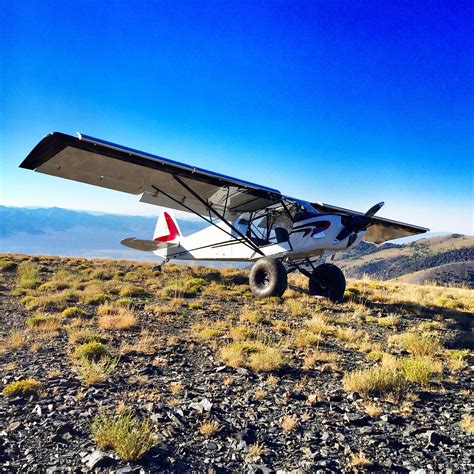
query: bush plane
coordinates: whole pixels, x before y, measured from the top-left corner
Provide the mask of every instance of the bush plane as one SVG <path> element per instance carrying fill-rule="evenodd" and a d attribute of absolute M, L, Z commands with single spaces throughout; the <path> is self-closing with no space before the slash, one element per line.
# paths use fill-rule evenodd
<path fill-rule="evenodd" d="M 312 202 L 283 195 L 279 190 L 245 181 L 78 133 L 77 137 L 57 132 L 44 136 L 19 167 L 42 173 L 140 196 L 140 201 L 165 208 L 159 216 L 152 239 L 126 238 L 120 243 L 133 249 L 152 252 L 166 262 L 172 259 L 239 262 L 253 262 L 249 277 L 250 290 L 258 297 L 281 296 L 287 288 L 287 274 L 297 271 L 308 277 L 309 294 L 326 297 L 335 302 L 342 300 L 346 284 L 343 272 L 336 266 L 322 260 L 357 245 L 363 240 L 379 244 L 386 241 L 427 232 L 426 228 L 374 216 L 385 203 L 380 202 L 363 213 L 320 202 Z M 205 229 L 183 237 L 172 209 L 197 215 L 209 224 Z"/>

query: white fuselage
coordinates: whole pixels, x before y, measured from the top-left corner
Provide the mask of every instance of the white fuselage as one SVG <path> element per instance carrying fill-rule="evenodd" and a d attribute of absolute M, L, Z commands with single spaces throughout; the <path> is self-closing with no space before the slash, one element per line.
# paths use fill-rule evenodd
<path fill-rule="evenodd" d="M 266 245 L 259 245 L 260 251 L 266 256 L 281 257 L 287 254 L 290 258 L 297 259 L 311 257 L 318 257 L 344 250 L 358 244 L 363 238 L 365 231 L 359 232 L 356 238 L 349 236 L 339 242 L 336 238 L 344 228 L 341 219 L 342 215 L 334 214 L 321 214 L 292 224 L 288 241 L 276 242 L 274 235 Z M 180 237 L 179 245 L 154 251 L 157 256 L 170 259 L 187 260 L 253 261 L 263 256 L 236 235 L 234 238 L 225 233 L 232 230 L 223 222 L 218 222 L 217 227 L 212 225 L 187 237 Z"/>

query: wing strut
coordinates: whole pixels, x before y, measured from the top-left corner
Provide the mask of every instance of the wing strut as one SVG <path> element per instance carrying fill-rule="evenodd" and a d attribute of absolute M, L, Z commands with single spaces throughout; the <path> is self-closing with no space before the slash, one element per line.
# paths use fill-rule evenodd
<path fill-rule="evenodd" d="M 230 236 L 235 240 L 235 237 L 231 233 L 220 227 L 214 222 L 212 221 L 211 214 L 211 210 L 218 215 L 214 209 L 206 203 L 209 213 L 210 217 L 208 218 L 196 212 L 191 208 L 184 203 L 175 198 L 166 192 L 157 188 L 155 185 L 150 186 L 158 193 L 162 193 L 163 194 L 170 199 L 175 202 L 180 206 L 185 208 L 190 212 L 196 215 L 208 223 L 217 227 L 223 232 Z M 252 250 L 257 252 L 262 255 L 264 255 L 259 248 L 255 246 L 256 245 L 247 238 L 245 236 L 242 243 L 248 247 Z M 235 229 L 227 220 L 223 219 L 223 222 L 227 224 L 231 229 Z M 242 235 L 239 231 L 238 234 Z M 238 231 L 237 229 L 234 230 Z"/>
<path fill-rule="evenodd" d="M 243 243 L 245 244 L 256 252 L 263 256 L 265 255 L 248 237 L 241 233 L 239 229 L 234 226 L 222 215 L 218 212 L 207 202 L 203 199 L 191 188 L 177 176 L 173 175 L 174 179 L 197 199 L 213 213 L 223 222 L 238 235 L 243 239 Z M 232 237 L 234 237 L 231 233 L 224 231 L 225 232 Z M 226 206 L 227 204 L 227 198 L 226 200 Z M 213 223 L 215 225 L 218 227 L 217 225 Z"/>

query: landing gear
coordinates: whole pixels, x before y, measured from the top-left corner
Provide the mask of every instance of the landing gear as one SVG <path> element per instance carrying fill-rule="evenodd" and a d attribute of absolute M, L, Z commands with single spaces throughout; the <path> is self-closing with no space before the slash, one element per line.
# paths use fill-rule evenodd
<path fill-rule="evenodd" d="M 250 288 L 253 294 L 259 298 L 273 296 L 282 296 L 287 287 L 287 272 L 283 264 L 278 259 L 267 257 L 257 260 L 250 271 L 249 282 Z"/>
<path fill-rule="evenodd" d="M 169 260 L 170 259 L 166 258 L 159 264 L 152 267 L 152 271 L 159 273 L 161 273 L 163 267 Z"/>
<path fill-rule="evenodd" d="M 323 296 L 328 298 L 333 302 L 340 302 L 343 298 L 346 286 L 346 281 L 343 272 L 336 266 L 332 264 L 326 263 L 315 268 L 309 278 L 309 294 Z"/>

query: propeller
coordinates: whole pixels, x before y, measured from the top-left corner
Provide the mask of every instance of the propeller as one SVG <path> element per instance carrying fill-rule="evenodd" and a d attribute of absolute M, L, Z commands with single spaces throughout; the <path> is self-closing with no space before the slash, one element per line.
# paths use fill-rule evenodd
<path fill-rule="evenodd" d="M 371 218 L 384 206 L 385 202 L 380 202 L 371 207 L 364 215 L 351 215 L 346 218 L 345 226 L 335 239 L 341 241 L 345 239 L 352 234 L 355 234 L 355 237 L 361 231 L 366 229 L 371 222 Z M 351 243 L 356 239 L 354 238 Z"/>

